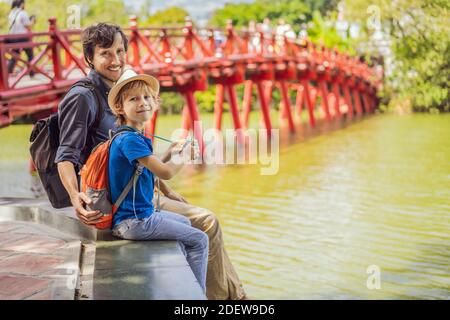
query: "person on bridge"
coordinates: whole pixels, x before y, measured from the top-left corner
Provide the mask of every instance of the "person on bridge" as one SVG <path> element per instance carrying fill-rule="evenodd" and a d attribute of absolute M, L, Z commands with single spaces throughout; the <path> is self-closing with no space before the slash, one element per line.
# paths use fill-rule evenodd
<path fill-rule="evenodd" d="M 70 197 L 73 206 L 79 218 L 89 224 L 95 224 L 102 213 L 85 210 L 84 205 L 91 202 L 87 195 L 79 191 L 77 173 L 81 168 L 94 146 L 108 138 L 109 130 L 115 129 L 115 117 L 107 102 L 110 89 L 120 77 L 125 69 L 125 60 L 128 43 L 127 39 L 120 27 L 112 24 L 100 23 L 84 30 L 82 36 L 82 42 L 85 59 L 91 70 L 86 78 L 97 88 L 101 98 L 98 102 L 93 91 L 86 87 L 76 86 L 69 91 L 58 106 L 60 135 L 60 144 L 55 158 L 61 180 Z M 226 252 L 223 241 L 221 227 L 215 215 L 209 210 L 188 204 L 184 198 L 162 181 L 160 187 L 162 194 L 160 205 L 162 210 L 178 213 L 188 218 L 192 226 L 206 233 L 209 239 L 209 255 L 206 284 L 206 294 L 209 299 L 246 299 L 246 295 L 238 276 Z M 95 128 L 97 112 L 102 112 L 100 120 Z"/>
<path fill-rule="evenodd" d="M 12 3 L 12 7 L 9 16 L 9 34 L 17 34 L 24 35 L 23 37 L 11 39 L 7 39 L 6 43 L 16 43 L 27 42 L 31 40 L 28 35 L 31 31 L 31 27 L 35 24 L 35 17 L 33 16 L 29 17 L 25 10 L 25 0 L 14 0 Z M 14 56 L 8 61 L 8 73 L 12 73 L 16 64 L 17 60 Z M 29 47 L 24 49 L 25 52 L 28 58 L 28 61 L 31 62 L 33 58 L 33 49 Z M 13 53 L 20 55 L 21 49 L 12 49 Z M 33 77 L 34 71 L 30 69 L 30 77 Z"/>

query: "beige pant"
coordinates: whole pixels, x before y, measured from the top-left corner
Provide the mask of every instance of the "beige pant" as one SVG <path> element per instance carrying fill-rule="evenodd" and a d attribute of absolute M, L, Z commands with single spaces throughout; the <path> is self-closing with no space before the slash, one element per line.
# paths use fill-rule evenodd
<path fill-rule="evenodd" d="M 178 201 L 173 200 L 161 195 L 160 201 L 161 209 L 177 213 L 187 217 L 191 222 L 192 226 L 201 230 L 207 234 L 209 238 L 209 253 L 207 273 L 206 292 L 207 298 L 211 300 L 240 299 L 245 296 L 245 292 L 237 274 L 226 252 L 223 241 L 221 228 L 218 220 L 212 212 L 206 209 L 198 207 Z M 154 201 L 157 198 L 155 194 Z"/>

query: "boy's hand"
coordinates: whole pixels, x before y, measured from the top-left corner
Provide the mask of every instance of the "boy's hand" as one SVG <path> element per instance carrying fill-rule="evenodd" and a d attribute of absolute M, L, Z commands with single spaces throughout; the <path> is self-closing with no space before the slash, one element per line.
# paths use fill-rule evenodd
<path fill-rule="evenodd" d="M 172 154 L 180 154 L 183 150 L 186 145 L 186 139 L 181 139 L 173 143 L 169 146 L 168 151 Z"/>

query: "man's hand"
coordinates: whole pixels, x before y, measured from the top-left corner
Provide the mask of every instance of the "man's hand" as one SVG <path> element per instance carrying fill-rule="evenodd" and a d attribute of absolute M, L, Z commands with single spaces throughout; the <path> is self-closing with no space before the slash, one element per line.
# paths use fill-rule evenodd
<path fill-rule="evenodd" d="M 174 190 L 169 190 L 171 191 L 164 195 L 166 196 L 166 197 L 173 200 L 185 203 L 188 203 L 186 199 Z"/>
<path fill-rule="evenodd" d="M 93 211 L 89 211 L 84 208 L 83 203 L 88 205 L 92 203 L 92 201 L 86 194 L 82 192 L 78 192 L 71 195 L 71 202 L 76 212 L 76 213 L 80 220 L 89 225 L 93 225 L 100 222 L 100 218 L 103 214 L 97 210 Z"/>
<path fill-rule="evenodd" d="M 84 193 L 78 191 L 78 184 L 77 177 L 75 171 L 74 166 L 71 162 L 67 161 L 62 161 L 57 164 L 60 177 L 62 182 L 70 197 L 72 205 L 74 208 L 79 219 L 85 223 L 91 225 L 100 222 L 99 218 L 103 215 L 98 211 L 90 211 L 86 210 L 83 206 L 85 204 L 89 205 L 93 201 Z"/>
<path fill-rule="evenodd" d="M 160 191 L 168 198 L 177 201 L 188 203 L 187 200 L 178 193 L 171 188 L 164 180 L 159 179 L 159 183 Z"/>

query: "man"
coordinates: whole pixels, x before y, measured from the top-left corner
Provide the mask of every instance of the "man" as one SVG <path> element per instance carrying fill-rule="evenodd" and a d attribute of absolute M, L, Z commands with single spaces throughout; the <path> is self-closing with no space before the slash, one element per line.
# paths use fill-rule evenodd
<path fill-rule="evenodd" d="M 11 39 L 7 39 L 7 43 L 18 43 L 31 41 L 28 35 L 31 31 L 31 27 L 35 24 L 35 17 L 33 16 L 29 17 L 25 10 L 25 0 L 14 0 L 11 6 L 11 10 L 8 17 L 9 23 L 9 34 L 18 34 L 23 35 L 23 37 Z M 14 69 L 17 59 L 13 56 L 8 62 L 8 73 L 12 73 Z M 28 61 L 31 62 L 33 58 L 33 49 L 30 47 L 24 49 L 25 52 L 28 58 Z M 21 49 L 12 49 L 13 53 L 20 55 Z M 30 77 L 33 77 L 34 71 L 30 69 Z"/>
<path fill-rule="evenodd" d="M 77 174 L 90 152 L 93 146 L 107 139 L 109 130 L 114 129 L 115 118 L 107 102 L 109 90 L 120 77 L 125 67 L 125 60 L 128 42 L 119 26 L 101 23 L 84 30 L 82 38 L 84 56 L 91 70 L 87 77 L 96 87 L 101 95 L 100 100 L 101 108 L 99 108 L 95 95 L 90 89 L 78 86 L 71 89 L 60 104 L 58 110 L 60 114 L 60 144 L 55 161 L 58 165 L 58 172 L 78 217 L 88 224 L 95 224 L 101 216 L 100 212 L 86 210 L 83 205 L 92 202 L 87 195 L 79 191 Z M 238 277 L 224 248 L 221 229 L 217 219 L 212 212 L 189 204 L 178 194 L 162 181 L 160 181 L 161 192 L 166 196 L 161 197 L 161 209 L 181 214 L 189 218 L 193 226 L 205 232 L 208 236 L 210 245 L 207 278 L 207 299 L 245 299 L 246 296 Z M 97 129 L 92 129 L 99 109 L 103 112 L 98 123 Z"/>

